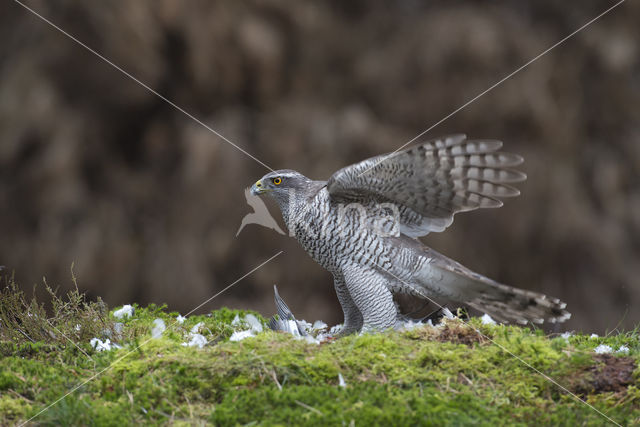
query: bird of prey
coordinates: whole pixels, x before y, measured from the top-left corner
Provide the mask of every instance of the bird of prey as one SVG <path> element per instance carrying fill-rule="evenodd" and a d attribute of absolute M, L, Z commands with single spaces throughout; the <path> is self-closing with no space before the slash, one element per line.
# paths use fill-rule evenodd
<path fill-rule="evenodd" d="M 245 191 L 245 197 L 248 204 L 253 208 L 254 212 L 248 214 L 242 219 L 241 224 L 236 234 L 236 238 L 243 228 L 248 224 L 257 224 L 272 229 L 281 234 L 285 234 L 277 223 L 270 214 L 266 206 L 262 200 L 255 195 L 247 188 Z"/>
<path fill-rule="evenodd" d="M 421 243 L 417 238 L 432 232 L 440 232 L 450 226 L 455 213 L 502 206 L 501 198 L 517 196 L 520 192 L 509 184 L 526 180 L 526 175 L 512 168 L 523 162 L 520 156 L 498 151 L 503 143 L 495 140 L 468 140 L 465 135 L 455 135 L 424 142 L 403 150 L 371 158 L 336 171 L 327 181 L 314 181 L 293 170 L 280 170 L 268 173 L 252 186 L 251 191 L 254 195 L 269 194 L 279 206 L 288 229 L 315 261 L 332 273 L 336 292 L 344 313 L 344 322 L 340 334 L 381 330 L 394 326 L 400 317 L 392 294 L 403 293 L 424 299 L 444 298 L 466 304 L 502 322 L 513 321 L 523 324 L 564 321 L 571 316 L 561 301 L 539 293 L 507 286 L 474 272 Z"/>

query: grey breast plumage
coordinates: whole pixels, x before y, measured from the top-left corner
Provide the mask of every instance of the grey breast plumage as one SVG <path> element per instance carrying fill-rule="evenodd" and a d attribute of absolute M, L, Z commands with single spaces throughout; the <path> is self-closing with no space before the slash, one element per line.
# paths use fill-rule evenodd
<path fill-rule="evenodd" d="M 523 173 L 512 168 L 522 163 L 522 157 L 498 151 L 503 143 L 492 140 L 469 140 L 463 134 L 448 137 L 425 142 L 404 150 L 368 159 L 337 171 L 328 181 L 313 181 L 294 171 L 276 171 L 266 175 L 256 185 L 256 193 L 269 193 L 278 201 L 287 225 L 310 255 L 333 274 L 336 292 L 345 315 L 344 334 L 361 330 L 377 330 L 392 326 L 399 316 L 391 294 L 401 292 L 427 299 L 442 297 L 462 302 L 489 314 L 497 320 L 525 322 L 562 321 L 570 317 L 562 302 L 544 295 L 503 285 L 470 270 L 419 242 L 416 237 L 445 230 L 451 224 L 456 213 L 482 208 L 494 208 L 502 205 L 502 198 L 517 196 L 520 192 L 511 185 L 527 178 Z"/>

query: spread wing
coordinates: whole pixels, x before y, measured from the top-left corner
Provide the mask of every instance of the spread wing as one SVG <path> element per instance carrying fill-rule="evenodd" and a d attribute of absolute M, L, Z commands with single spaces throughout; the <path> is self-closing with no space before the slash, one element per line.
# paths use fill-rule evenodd
<path fill-rule="evenodd" d="M 374 157 L 344 168 L 334 173 L 327 183 L 327 188 L 334 201 L 369 203 L 373 201 L 380 203 L 393 203 L 398 210 L 401 233 L 413 237 L 423 236 L 431 232 L 440 232 L 452 224 L 454 213 L 484 208 L 493 208 L 502 206 L 500 198 L 517 196 L 520 192 L 508 184 L 526 180 L 526 174 L 509 168 L 522 164 L 522 158 L 516 155 L 497 151 L 502 147 L 502 142 L 494 140 L 468 140 L 465 135 L 455 135 L 433 140 L 393 153 Z"/>

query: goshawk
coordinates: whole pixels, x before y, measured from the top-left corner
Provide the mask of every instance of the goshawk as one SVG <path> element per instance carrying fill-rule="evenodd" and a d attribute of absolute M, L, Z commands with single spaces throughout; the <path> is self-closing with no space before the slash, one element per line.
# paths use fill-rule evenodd
<path fill-rule="evenodd" d="M 432 232 L 441 232 L 451 225 L 455 213 L 483 208 L 502 207 L 500 198 L 517 196 L 520 192 L 509 184 L 526 180 L 526 175 L 512 168 L 523 162 L 520 156 L 498 151 L 503 143 L 493 140 L 469 140 L 463 135 L 455 135 L 422 143 L 404 150 L 371 158 L 339 170 L 326 181 L 314 181 L 293 170 L 281 170 L 268 173 L 251 187 L 252 194 L 268 194 L 277 201 L 288 229 L 315 261 L 332 273 L 336 292 L 344 313 L 343 334 L 359 331 L 381 330 L 394 326 L 400 316 L 392 294 L 403 293 L 424 299 L 441 298 L 461 302 L 490 315 L 497 320 L 524 323 L 562 322 L 570 317 L 561 301 L 542 294 L 504 285 L 472 271 L 421 243 L 417 238 Z"/>

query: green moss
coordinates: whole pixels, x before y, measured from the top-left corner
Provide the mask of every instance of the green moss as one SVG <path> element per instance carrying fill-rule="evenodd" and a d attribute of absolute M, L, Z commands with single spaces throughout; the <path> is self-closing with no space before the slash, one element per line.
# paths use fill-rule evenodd
<path fill-rule="evenodd" d="M 66 342 L 17 340 L 15 336 L 0 343 L 0 425 L 24 422 L 38 413 L 34 421 L 47 425 L 70 424 L 117 425 L 139 423 L 151 424 L 212 422 L 217 425 L 259 424 L 357 425 L 506 425 L 571 425 L 575 424 L 602 425 L 606 419 L 535 372 L 531 366 L 573 391 L 579 392 L 586 401 L 621 424 L 631 424 L 640 422 L 639 344 L 637 331 L 600 338 L 577 335 L 567 339 L 545 335 L 542 331 L 512 326 L 483 325 L 475 318 L 468 325 L 458 321 L 448 321 L 443 328 L 417 328 L 410 331 L 350 336 L 318 345 L 269 331 L 239 342 L 229 342 L 233 318 L 247 314 L 239 310 L 220 309 L 206 315 L 190 316 L 182 325 L 176 322 L 177 313 L 167 313 L 164 306 L 137 307 L 133 318 L 115 319 L 109 311 L 104 313 L 105 324 L 124 323 L 124 330 L 118 335 L 112 330 L 111 340 L 124 346 L 118 350 L 97 352 L 79 334 Z M 629 356 L 611 356 L 615 361 L 631 361 L 635 373 L 617 372 L 628 381 L 614 391 L 603 391 L 594 385 L 600 370 L 614 366 L 594 357 L 593 349 L 600 344 L 630 347 Z M 192 327 L 200 322 L 209 344 L 202 349 L 183 346 Z M 155 318 L 164 319 L 167 329 L 159 340 L 149 338 Z M 77 390 L 40 414 L 43 409 L 77 386 Z M 347 388 L 339 387 L 339 374 L 346 380 Z M 75 318 L 90 318 L 80 310 Z"/>
<path fill-rule="evenodd" d="M 26 399 L 18 395 L 4 395 L 0 397 L 0 414 L 2 414 L 2 418 L 3 424 L 9 421 L 22 419 L 29 409 L 29 401 Z"/>

